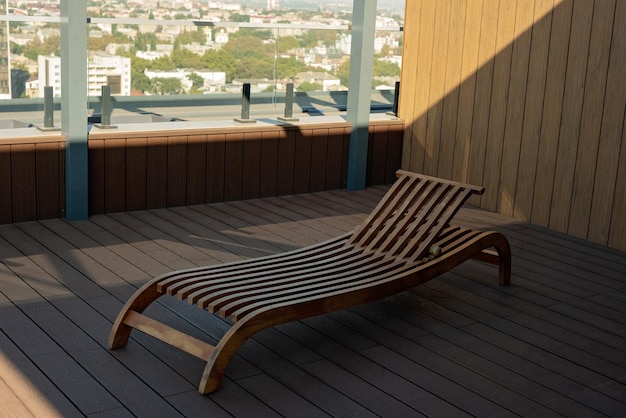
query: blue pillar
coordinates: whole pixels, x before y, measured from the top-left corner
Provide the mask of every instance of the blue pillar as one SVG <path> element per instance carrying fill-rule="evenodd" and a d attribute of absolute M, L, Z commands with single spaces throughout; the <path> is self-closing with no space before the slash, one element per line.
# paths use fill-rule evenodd
<path fill-rule="evenodd" d="M 66 175 L 66 217 L 71 220 L 88 218 L 88 184 L 87 111 L 88 103 L 87 80 L 87 0 L 61 0 L 61 96 L 62 132 L 66 139 L 65 159 L 66 163 L 65 171 Z"/>
<path fill-rule="evenodd" d="M 371 102 L 371 85 L 374 54 L 374 46 L 377 0 L 353 0 L 352 40 L 351 47 L 350 73 L 347 108 L 347 121 L 351 123 L 351 129 L 348 166 L 347 188 L 351 190 L 359 190 L 365 188 L 367 161 L 369 123 Z"/>

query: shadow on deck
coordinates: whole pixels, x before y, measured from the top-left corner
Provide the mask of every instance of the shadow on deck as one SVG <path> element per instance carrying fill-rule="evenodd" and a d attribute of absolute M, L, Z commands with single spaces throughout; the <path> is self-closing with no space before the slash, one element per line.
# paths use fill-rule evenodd
<path fill-rule="evenodd" d="M 506 415 L 623 416 L 626 405 L 626 254 L 476 209 L 465 208 L 455 218 L 460 225 L 504 231 L 513 246 L 513 276 L 511 286 L 497 286 L 497 268 L 473 260 L 416 289 L 373 304 L 280 326 L 261 332 L 243 346 L 229 368 L 221 390 L 207 397 L 195 392 L 204 362 L 135 331 L 127 348 L 114 351 L 105 349 L 110 327 L 122 305 L 135 289 L 153 276 L 172 270 L 280 252 L 318 242 L 349 230 L 362 221 L 384 193 L 384 186 L 357 192 L 343 190 L 224 203 L 94 216 L 86 221 L 56 220 L 0 225 L 0 416 L 252 416 L 487 416 Z M 151 314 L 191 334 L 214 342 L 227 328 L 226 321 L 171 298 L 163 298 L 151 307 Z"/>

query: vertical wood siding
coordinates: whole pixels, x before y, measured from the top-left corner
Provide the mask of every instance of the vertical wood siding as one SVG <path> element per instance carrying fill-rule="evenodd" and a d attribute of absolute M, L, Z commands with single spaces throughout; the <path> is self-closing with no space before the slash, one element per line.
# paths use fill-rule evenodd
<path fill-rule="evenodd" d="M 0 223 L 9 223 L 63 217 L 65 213 L 65 151 L 65 141 L 61 138 L 49 140 L 20 140 L 13 143 L 0 144 Z"/>
<path fill-rule="evenodd" d="M 619 0 L 439 0 L 407 0 L 399 116 L 406 121 L 402 159 L 403 168 L 428 174 L 486 186 L 486 194 L 470 202 L 487 209 L 626 251 L 626 148 L 624 129 L 626 98 L 626 2 Z"/>
<path fill-rule="evenodd" d="M 159 132 L 128 136 L 111 133 L 90 136 L 88 157 L 89 193 L 88 197 L 89 213 L 94 214 L 151 209 L 322 191 L 346 187 L 350 128 L 347 122 L 298 128 L 275 127 L 229 130 L 213 129 L 206 133 L 178 131 L 169 135 Z M 42 138 L 7 140 L 0 144 L 0 224 L 63 217 L 65 213 L 65 140 Z M 400 168 L 404 125 L 400 120 L 374 121 L 370 130 L 370 159 L 367 170 L 368 185 L 389 184 L 395 180 L 395 171 Z"/>
<path fill-rule="evenodd" d="M 309 125 L 298 127 L 275 127 L 228 130 L 212 129 L 210 133 L 203 133 L 178 131 L 168 136 L 119 137 L 116 133 L 100 134 L 89 139 L 89 209 L 92 214 L 188 205 L 321 191 L 346 187 L 350 128 L 347 123 L 335 125 Z M 396 120 L 374 122 L 370 129 L 370 159 L 367 171 L 368 185 L 389 184 L 395 180 L 395 171 L 400 168 L 403 136 L 403 122 Z"/>

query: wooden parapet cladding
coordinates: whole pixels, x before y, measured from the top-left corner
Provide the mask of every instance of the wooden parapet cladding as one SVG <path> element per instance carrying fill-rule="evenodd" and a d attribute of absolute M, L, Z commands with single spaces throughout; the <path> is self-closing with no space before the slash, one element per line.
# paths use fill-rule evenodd
<path fill-rule="evenodd" d="M 255 333 L 269 327 L 381 299 L 409 289 L 427 281 L 471 258 L 475 258 L 499 265 L 499 284 L 510 282 L 511 256 L 508 241 L 502 234 L 495 232 L 481 232 L 451 226 L 449 222 L 471 194 L 481 193 L 483 189 L 398 170 L 398 179 L 371 214 L 354 232 L 316 245 L 276 255 L 236 262 L 172 272 L 148 282 L 131 297 L 118 316 L 109 337 L 109 347 L 115 349 L 126 345 L 133 327 L 207 361 L 199 387 L 200 393 L 208 393 L 218 389 L 229 362 L 242 344 Z M 233 325 L 214 347 L 145 316 L 143 312 L 151 303 L 163 295 L 173 296 L 231 320 Z"/>

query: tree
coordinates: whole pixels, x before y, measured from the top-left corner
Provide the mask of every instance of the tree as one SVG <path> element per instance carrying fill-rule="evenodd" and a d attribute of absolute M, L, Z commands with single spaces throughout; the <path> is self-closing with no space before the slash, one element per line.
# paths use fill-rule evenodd
<path fill-rule="evenodd" d="M 135 40 L 135 46 L 137 50 L 142 51 L 146 51 L 150 50 L 154 51 L 156 49 L 156 45 L 157 39 L 155 34 L 151 32 L 145 33 L 139 32 Z"/>
<path fill-rule="evenodd" d="M 233 80 L 237 66 L 237 62 L 231 53 L 223 49 L 219 50 L 208 50 L 201 58 L 203 66 L 201 67 L 214 71 L 222 71 L 226 73 L 226 80 L 230 82 Z"/>
<path fill-rule="evenodd" d="M 298 86 L 297 89 L 298 92 L 308 92 L 321 91 L 323 90 L 323 86 L 321 84 L 308 82 L 305 81 Z"/>
<path fill-rule="evenodd" d="M 246 37 L 231 38 L 228 43 L 224 45 L 223 49 L 229 52 L 237 59 L 252 56 L 258 56 L 264 53 L 273 55 L 274 51 L 273 45 L 267 45 L 263 44 L 262 40 L 258 38 L 249 36 L 244 36 Z"/>
<path fill-rule="evenodd" d="M 151 91 L 152 87 L 152 82 L 143 72 L 139 72 L 131 71 L 131 88 L 136 91 L 142 92 L 143 93 Z"/>
<path fill-rule="evenodd" d="M 278 42 L 278 51 L 281 53 L 285 53 L 296 49 L 299 45 L 298 40 L 293 36 L 286 36 L 282 37 L 279 37 Z"/>
<path fill-rule="evenodd" d="M 350 60 L 348 59 L 343 62 L 339 67 L 335 75 L 340 79 L 341 85 L 345 86 L 347 87 L 349 83 L 350 67 Z"/>
<path fill-rule="evenodd" d="M 373 77 L 394 77 L 399 76 L 401 71 L 399 66 L 393 62 L 383 61 L 376 59 L 375 58 L 373 68 Z"/>
<path fill-rule="evenodd" d="M 235 72 L 235 78 L 240 79 L 258 78 L 265 79 L 273 79 L 274 69 L 274 62 L 273 57 L 267 56 L 247 56 L 239 60 L 237 68 Z"/>
<path fill-rule="evenodd" d="M 173 64 L 175 68 L 182 68 L 199 69 L 203 68 L 202 57 L 184 48 L 180 49 L 176 49 L 171 53 L 170 59 Z"/>
<path fill-rule="evenodd" d="M 229 20 L 232 22 L 250 22 L 250 16 L 241 14 L 234 12 L 236 13 L 231 13 L 230 16 Z"/>
<path fill-rule="evenodd" d="M 151 80 L 151 87 L 150 92 L 156 95 L 165 95 L 180 94 L 184 93 L 184 88 L 183 88 L 181 80 L 177 78 L 170 78 L 156 77 Z"/>
<path fill-rule="evenodd" d="M 192 87 L 199 90 L 200 89 L 204 87 L 204 78 L 199 75 L 196 73 L 192 73 L 187 76 L 187 77 L 192 83 Z"/>
<path fill-rule="evenodd" d="M 42 42 L 37 38 L 30 42 L 24 47 L 23 51 L 23 55 L 28 58 L 36 61 L 39 55 L 55 55 L 60 56 L 60 36 L 50 36 Z"/>
<path fill-rule="evenodd" d="M 196 31 L 181 32 L 176 38 L 176 42 L 180 45 L 187 45 L 196 42 L 201 45 L 205 45 L 207 40 L 206 34 L 203 29 L 198 27 Z"/>

